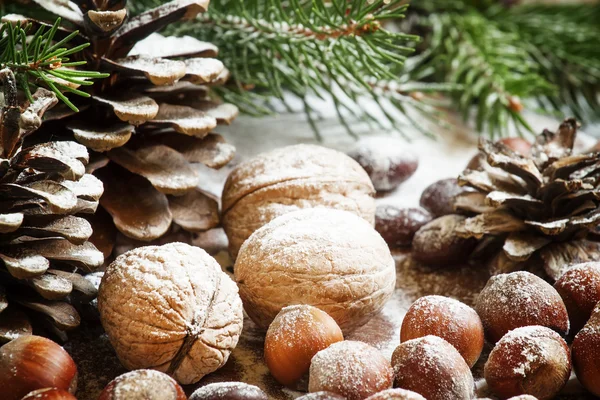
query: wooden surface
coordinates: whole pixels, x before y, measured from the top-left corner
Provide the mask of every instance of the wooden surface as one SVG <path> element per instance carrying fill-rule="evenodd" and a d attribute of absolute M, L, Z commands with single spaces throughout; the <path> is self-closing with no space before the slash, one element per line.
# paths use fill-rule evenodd
<path fill-rule="evenodd" d="M 424 295 L 435 294 L 450 296 L 471 305 L 488 278 L 487 272 L 483 267 L 463 266 L 435 270 L 414 262 L 406 250 L 393 250 L 397 269 L 397 281 L 395 293 L 380 314 L 346 338 L 360 340 L 374 345 L 388 358 L 399 343 L 399 328 L 405 312 L 414 300 Z M 453 132 L 446 132 L 444 136 L 436 141 L 420 137 L 409 145 L 420 156 L 420 165 L 415 175 L 395 192 L 378 197 L 377 201 L 394 203 L 406 206 L 417 206 L 422 189 L 435 180 L 458 175 L 475 151 L 476 136 L 466 128 L 460 128 Z M 301 142 L 314 142 L 314 137 L 307 125 L 291 115 L 266 120 L 238 119 L 232 128 L 224 133 L 228 140 L 238 147 L 238 155 L 231 165 L 218 172 L 202 170 L 207 175 L 203 187 L 219 196 L 226 174 L 239 161 L 273 148 Z M 85 321 L 81 329 L 73 333 L 65 347 L 72 355 L 79 367 L 79 387 L 77 395 L 79 400 L 95 400 L 104 386 L 112 379 L 125 371 L 118 361 L 98 320 Z M 297 397 L 301 392 L 281 387 L 271 378 L 263 361 L 263 335 L 250 320 L 246 319 L 241 339 L 225 367 L 208 376 L 196 385 L 185 388 L 190 394 L 196 387 L 217 381 L 244 381 L 261 387 L 274 399 L 285 399 Z M 196 237 L 192 243 L 203 246 L 215 256 L 227 272 L 232 273 L 232 263 L 224 250 L 226 243 L 221 231 L 217 230 Z M 323 145 L 345 151 L 354 143 L 335 122 L 330 122 L 324 134 L 326 139 Z M 572 379 L 561 397 L 565 399 L 587 399 L 576 380 Z M 486 392 L 485 384 L 481 378 L 485 355 L 473 369 L 480 397 L 490 396 Z M 532 121 L 541 131 L 545 126 L 553 130 L 556 126 L 556 121 L 536 118 Z M 119 247 L 122 252 L 127 248 L 126 244 Z M 175 234 L 178 241 L 184 236 Z"/>

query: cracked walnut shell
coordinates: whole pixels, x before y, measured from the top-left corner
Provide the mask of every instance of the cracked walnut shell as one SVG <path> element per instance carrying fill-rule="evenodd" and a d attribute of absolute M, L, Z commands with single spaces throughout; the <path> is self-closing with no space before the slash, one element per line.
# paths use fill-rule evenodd
<path fill-rule="evenodd" d="M 224 188 L 222 198 L 222 223 L 229 240 L 229 249 L 232 256 L 236 257 L 242 244 L 254 231 L 277 217 L 289 212 L 307 208 L 324 207 L 349 211 L 363 218 L 373 225 L 375 217 L 374 187 L 364 169 L 355 161 L 348 156 L 338 151 L 315 145 L 300 144 L 281 148 L 260 155 L 239 165 L 230 173 Z"/>
<path fill-rule="evenodd" d="M 382 308 L 393 292 L 396 281 L 395 263 L 386 243 L 367 221 L 349 212 L 331 209 L 313 208 L 298 211 L 281 216 L 256 231 L 242 246 L 234 268 L 235 277 L 246 312 L 259 327 L 265 330 L 283 307 L 299 304 L 313 305 L 329 314 L 338 324 L 343 331 L 349 331 L 365 323 Z"/>
<path fill-rule="evenodd" d="M 99 289 L 98 303 L 102 324 L 122 364 L 129 369 L 152 368 L 168 374 L 182 384 L 191 384 L 223 366 L 237 343 L 242 330 L 243 318 L 242 305 L 236 285 L 221 269 L 218 263 L 202 249 L 181 243 L 173 243 L 161 246 L 150 246 L 134 249 L 118 257 L 107 269 Z"/>

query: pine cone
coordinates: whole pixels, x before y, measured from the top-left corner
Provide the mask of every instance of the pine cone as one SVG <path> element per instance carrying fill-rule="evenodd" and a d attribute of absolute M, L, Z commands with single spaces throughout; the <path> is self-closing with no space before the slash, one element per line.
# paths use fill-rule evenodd
<path fill-rule="evenodd" d="M 19 107 L 16 102 L 16 87 L 9 82 L 15 78 L 11 76 L 4 83 L 5 96 L 0 119 L 0 229 L 0 342 L 11 340 L 23 334 L 31 333 L 32 327 L 28 314 L 59 334 L 79 325 L 80 317 L 68 300 L 91 300 L 96 294 L 96 288 L 77 272 L 90 272 L 102 265 L 104 257 L 89 240 L 93 230 L 87 220 L 77 215 L 95 212 L 104 189 L 102 182 L 84 171 L 88 160 L 88 150 L 80 144 L 70 141 L 57 141 L 21 148 L 22 139 L 37 128 L 45 111 L 58 101 L 51 91 L 39 88 L 33 97 L 35 102 Z"/>
<path fill-rule="evenodd" d="M 479 214 L 467 219 L 458 235 L 483 239 L 482 243 L 501 242 L 502 252 L 493 261 L 503 265 L 502 269 L 518 269 L 534 254 L 540 254 L 546 271 L 551 278 L 556 279 L 573 263 L 600 260 L 600 244 L 589 239 L 588 234 L 600 224 L 600 170 L 599 153 L 572 154 L 578 125 L 574 119 L 566 119 L 555 133 L 546 130 L 537 137 L 529 156 L 519 155 L 501 143 L 495 143 L 482 139 L 479 145 L 481 162 L 478 169 L 466 169 L 459 178 L 459 184 L 471 187 L 477 191 L 460 194 L 456 199 L 455 207 L 459 210 Z"/>
<path fill-rule="evenodd" d="M 82 32 L 80 41 L 93 43 L 80 53 L 88 63 L 86 67 L 112 73 L 111 77 L 95 84 L 91 89 L 91 99 L 73 99 L 82 111 L 74 116 L 58 107 L 47 117 L 43 129 L 54 136 L 66 127 L 78 141 L 93 151 L 94 165 L 87 168 L 105 184 L 105 192 L 100 201 L 101 206 L 108 212 L 119 231 L 135 240 L 152 241 L 166 233 L 173 222 L 190 232 L 200 232 L 217 226 L 219 222 L 217 200 L 198 188 L 201 178 L 198 168 L 191 163 L 201 163 L 211 168 L 220 168 L 232 159 L 235 151 L 221 136 L 210 132 L 219 124 L 228 124 L 237 116 L 238 110 L 234 105 L 220 103 L 210 88 L 228 80 L 228 71 L 216 57 L 217 47 L 190 37 L 165 37 L 155 32 L 178 21 L 191 19 L 207 8 L 208 0 L 175 0 L 131 18 L 127 18 L 126 1 L 108 1 L 93 0 L 74 2 L 35 0 L 39 5 L 71 22 Z"/>

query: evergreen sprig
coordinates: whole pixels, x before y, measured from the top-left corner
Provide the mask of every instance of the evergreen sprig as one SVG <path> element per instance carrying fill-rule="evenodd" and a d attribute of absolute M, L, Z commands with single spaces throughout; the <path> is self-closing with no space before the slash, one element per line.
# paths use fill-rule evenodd
<path fill-rule="evenodd" d="M 523 107 L 531 106 L 549 113 L 573 115 L 584 122 L 600 118 L 600 47 L 597 42 L 600 35 L 600 4 L 512 4 L 518 1 L 464 0 L 425 0 L 415 3 L 409 17 L 412 25 L 406 29 L 420 33 L 426 38 L 415 60 L 415 66 L 409 73 L 413 79 L 457 84 L 461 89 L 454 94 L 455 104 L 466 120 L 474 120 L 478 131 L 486 131 L 493 135 L 506 133 L 509 124 L 532 131 L 520 114 Z M 537 104 L 521 103 L 521 99 L 535 99 Z"/>
<path fill-rule="evenodd" d="M 76 69 L 87 63 L 83 61 L 70 61 L 69 56 L 78 52 L 89 46 L 89 42 L 74 47 L 68 48 L 66 44 L 79 34 L 77 30 L 59 40 L 55 40 L 56 33 L 60 26 L 60 17 L 51 28 L 41 26 L 31 35 L 33 25 L 30 23 L 24 24 L 20 22 L 3 22 L 0 26 L 0 69 L 7 68 L 13 72 L 18 86 L 32 103 L 32 88 L 43 86 L 55 93 L 57 97 L 73 110 L 77 112 L 77 107 L 65 96 L 64 91 L 85 97 L 91 96 L 84 91 L 78 89 L 79 86 L 86 86 L 93 85 L 92 79 L 108 78 L 109 74 Z"/>
<path fill-rule="evenodd" d="M 325 100 L 332 100 L 340 120 L 349 132 L 353 133 L 353 124 L 358 119 L 382 128 L 402 128 L 402 121 L 412 120 L 412 124 L 425 129 L 424 123 L 413 120 L 414 109 L 431 120 L 440 120 L 434 101 L 422 93 L 447 89 L 450 85 L 424 84 L 407 86 L 406 81 L 400 77 L 406 57 L 411 54 L 420 37 L 387 30 L 385 22 L 404 18 L 407 7 L 403 0 L 334 0 L 328 1 L 296 0 L 222 0 L 212 2 L 207 12 L 195 21 L 170 28 L 169 33 L 179 35 L 190 35 L 217 45 L 220 49 L 219 57 L 230 70 L 232 76 L 231 83 L 218 91 L 226 100 L 234 103 L 247 113 L 262 114 L 272 112 L 270 99 L 278 99 L 291 110 L 295 99 L 299 99 L 311 125 L 318 132 L 316 121 L 320 114 L 318 108 L 309 101 L 309 95 L 315 95 Z M 155 5 L 158 0 L 139 0 L 128 3 L 134 14 Z M 361 102 L 366 98 L 373 99 L 380 107 L 373 111 L 365 109 Z"/>

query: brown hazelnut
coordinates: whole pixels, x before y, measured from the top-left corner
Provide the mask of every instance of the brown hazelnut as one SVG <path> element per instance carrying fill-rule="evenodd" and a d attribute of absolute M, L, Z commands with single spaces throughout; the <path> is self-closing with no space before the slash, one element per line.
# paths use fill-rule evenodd
<path fill-rule="evenodd" d="M 111 381 L 103 390 L 98 400 L 145 400 L 151 398 L 155 398 L 163 400 L 186 400 L 187 398 L 181 386 L 172 378 L 164 373 L 155 370 L 141 369 L 123 374 Z"/>
<path fill-rule="evenodd" d="M 521 155 L 526 156 L 530 154 L 532 145 L 531 143 L 525 139 L 518 137 L 510 137 L 508 138 L 504 138 L 499 140 L 498 142 L 506 146 L 515 152 Z"/>
<path fill-rule="evenodd" d="M 321 392 L 307 393 L 295 399 L 298 400 L 344 400 L 347 399 L 343 396 L 334 393 L 323 391 L 319 391 Z"/>
<path fill-rule="evenodd" d="M 0 389 L 3 400 L 18 400 L 34 390 L 46 388 L 54 388 L 66 390 L 74 394 L 77 384 L 77 368 L 75 363 L 68 353 L 60 346 L 51 340 L 39 336 L 27 335 L 18 338 L 0 347 Z"/>
<path fill-rule="evenodd" d="M 464 238 L 457 235 L 456 229 L 464 223 L 465 217 L 455 214 L 443 216 L 433 220 L 420 228 L 416 233 L 413 239 L 412 248 L 412 254 L 415 260 L 431 265 L 440 266 L 451 265 L 466 260 L 469 255 L 475 247 L 478 242 L 473 238 Z"/>
<path fill-rule="evenodd" d="M 455 347 L 471 368 L 479 358 L 484 344 L 484 332 L 481 320 L 473 309 L 460 301 L 446 297 L 433 295 L 422 297 L 415 301 L 408 310 L 402 323 L 400 338 L 402 342 L 429 335 L 441 337 Z"/>
<path fill-rule="evenodd" d="M 62 389 L 54 388 L 46 388 L 32 391 L 20 400 L 77 400 L 75 396 L 68 391 Z"/>
<path fill-rule="evenodd" d="M 152 368 L 168 374 L 183 385 L 193 383 L 224 365 L 238 341 L 242 329 L 243 309 L 236 285 L 222 270 L 218 263 L 202 249 L 182 243 L 171 243 L 166 245 L 141 247 L 123 254 L 110 264 L 103 276 L 98 295 L 98 306 L 102 324 L 122 364 L 129 369 Z"/>
<path fill-rule="evenodd" d="M 301 210 L 281 216 L 258 230 L 243 244 L 234 267 L 235 275 L 246 312 L 259 327 L 265 330 L 283 307 L 295 304 L 316 305 L 331 316 L 345 333 L 365 323 L 382 308 L 393 292 L 396 280 L 395 262 L 386 243 L 367 221 L 349 212 L 322 208 Z"/>
<path fill-rule="evenodd" d="M 222 197 L 222 224 L 229 240 L 229 249 L 232 256 L 236 258 L 242 243 L 256 230 L 276 218 L 288 212 L 315 207 L 323 207 L 349 211 L 363 218 L 373 225 L 375 211 L 374 188 L 365 170 L 354 160 L 345 154 L 338 151 L 315 145 L 301 144 L 276 149 L 239 164 L 229 175 L 224 187 Z"/>
<path fill-rule="evenodd" d="M 241 382 L 220 382 L 218 383 L 214 383 L 198 388 L 189 398 L 189 400 L 268 400 L 266 393 L 256 386 Z"/>
<path fill-rule="evenodd" d="M 507 400 L 538 400 L 536 397 L 531 395 L 525 394 L 526 395 L 521 395 L 512 397 Z"/>
<path fill-rule="evenodd" d="M 333 318 L 323 311 L 310 305 L 296 305 L 283 308 L 272 322 L 266 334 L 264 350 L 266 363 L 271 373 L 279 383 L 289 386 L 297 382 L 302 376 L 308 372 L 313 356 L 318 352 L 328 347 L 332 344 L 343 340 L 343 333 Z"/>
<path fill-rule="evenodd" d="M 428 400 L 443 400 L 447 399 L 468 400 L 472 398 L 474 393 L 474 382 L 472 374 L 468 366 L 458 351 L 444 339 L 430 335 L 401 343 L 392 354 L 392 364 L 395 376 L 394 386 L 419 393 Z"/>
<path fill-rule="evenodd" d="M 455 213 L 454 206 L 454 200 L 457 195 L 465 191 L 470 190 L 460 186 L 455 178 L 449 178 L 437 181 L 427 187 L 423 192 L 420 199 L 420 205 L 431 213 L 435 217 L 439 217 L 441 216 Z"/>
<path fill-rule="evenodd" d="M 555 282 L 554 287 L 558 292 L 564 301 L 570 320 L 570 330 L 571 334 L 578 332 L 585 324 L 590 317 L 595 305 L 600 301 L 600 263 L 594 262 L 590 262 L 576 265 L 570 268 Z"/>
<path fill-rule="evenodd" d="M 383 204 L 376 207 L 375 224 L 376 231 L 380 233 L 383 238 L 390 247 L 410 246 L 416 232 L 424 225 L 428 223 L 432 220 L 431 214 L 425 210 L 420 208 L 400 208 L 394 205 L 388 204 Z"/>
<path fill-rule="evenodd" d="M 600 363 L 597 362 L 600 358 L 600 335 L 597 333 L 600 332 L 600 307 L 598 304 L 593 311 L 589 320 L 582 329 L 578 332 L 573 341 L 572 346 L 572 357 L 574 370 L 578 379 L 587 390 L 596 396 L 600 396 Z"/>
<path fill-rule="evenodd" d="M 566 308 L 558 292 L 549 284 L 537 276 L 525 271 L 520 271 L 507 274 L 500 274 L 491 277 L 477 299 L 475 308 L 481 319 L 485 330 L 486 338 L 494 344 L 509 331 L 516 328 L 532 325 L 540 325 L 548 327 L 563 335 L 569 331 L 569 321 Z"/>
<path fill-rule="evenodd" d="M 427 400 L 422 396 L 415 392 L 403 389 L 388 389 L 375 394 L 369 397 L 368 400 Z"/>
<path fill-rule="evenodd" d="M 343 396 L 350 400 L 361 400 L 385 389 L 391 388 L 393 379 L 393 372 L 389 362 L 379 351 L 366 343 L 355 341 L 343 341 L 334 344 L 316 354 L 311 363 L 309 375 L 309 392 L 329 391 Z"/>
<path fill-rule="evenodd" d="M 348 154 L 348 155 L 354 159 L 365 169 L 377 191 L 389 191 L 394 189 L 413 175 L 418 167 L 418 156 L 407 148 L 407 143 L 401 139 L 388 136 L 362 137 Z"/>
<path fill-rule="evenodd" d="M 527 326 L 512 330 L 501 338 L 491 352 L 484 368 L 484 377 L 491 391 L 503 399 L 524 394 L 529 394 L 541 400 L 553 399 L 567 382 L 571 372 L 571 362 L 568 345 L 557 333 L 550 329 L 542 326 Z"/>

